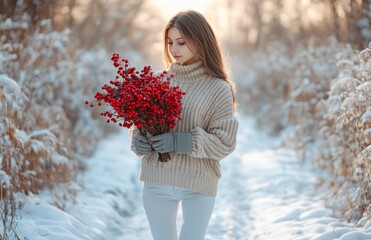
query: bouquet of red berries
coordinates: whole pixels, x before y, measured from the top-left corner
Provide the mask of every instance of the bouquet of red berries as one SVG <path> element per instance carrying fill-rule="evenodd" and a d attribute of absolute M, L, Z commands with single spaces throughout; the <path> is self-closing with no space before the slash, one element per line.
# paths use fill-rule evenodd
<path fill-rule="evenodd" d="M 115 123 L 122 127 L 129 128 L 134 125 L 138 128 L 142 135 L 147 137 L 150 135 L 156 135 L 168 132 L 173 129 L 176 125 L 177 120 L 181 120 L 180 116 L 182 104 L 182 98 L 185 93 L 181 91 L 178 86 L 170 86 L 170 81 L 173 75 L 170 75 L 165 71 L 158 75 L 154 74 L 150 66 L 145 66 L 140 72 L 134 67 L 130 67 L 129 63 L 127 59 L 121 59 L 119 54 L 115 53 L 111 59 L 115 68 L 117 69 L 117 74 L 115 80 L 111 80 L 109 83 L 102 86 L 102 92 L 97 92 L 95 95 L 96 102 L 84 102 L 91 107 L 105 105 L 109 107 L 108 111 L 101 112 L 100 115 L 106 118 L 108 123 Z M 168 161 L 171 156 L 167 153 L 159 153 L 159 161 Z"/>

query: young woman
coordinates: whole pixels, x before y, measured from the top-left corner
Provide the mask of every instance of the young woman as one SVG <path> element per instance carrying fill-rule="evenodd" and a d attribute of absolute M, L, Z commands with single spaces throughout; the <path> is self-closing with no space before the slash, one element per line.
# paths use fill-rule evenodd
<path fill-rule="evenodd" d="M 130 131 L 132 143 L 131 148 L 138 156 L 143 156 L 141 168 L 140 180 L 144 181 L 143 196 L 143 203 L 154 240 L 178 240 L 176 225 L 177 211 L 180 202 L 183 214 L 183 222 L 179 238 L 181 240 L 203 240 L 214 205 L 218 182 L 221 176 L 220 161 L 232 152 L 235 148 L 238 122 L 234 115 L 236 102 L 234 84 L 228 79 L 224 69 L 221 52 L 213 31 L 204 16 L 194 10 L 177 13 L 164 28 L 164 60 L 170 73 L 176 75 L 171 79 L 172 85 L 177 85 L 186 93 L 183 98 L 181 118 L 173 132 L 157 135 L 148 140 L 134 126 Z M 158 161 L 158 153 L 170 152 L 171 160 L 164 162 Z"/>

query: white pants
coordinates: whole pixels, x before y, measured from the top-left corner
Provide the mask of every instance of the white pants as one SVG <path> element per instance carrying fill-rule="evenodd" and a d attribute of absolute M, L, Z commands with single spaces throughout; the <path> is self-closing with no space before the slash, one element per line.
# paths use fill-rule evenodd
<path fill-rule="evenodd" d="M 182 188 L 166 185 L 156 184 L 145 182 L 144 184 L 142 197 L 144 207 L 154 240 L 178 240 L 176 225 L 177 213 L 179 203 L 181 202 L 183 217 L 183 222 L 180 233 L 179 240 L 204 240 L 207 227 L 215 202 L 215 197 L 208 196 Z"/>

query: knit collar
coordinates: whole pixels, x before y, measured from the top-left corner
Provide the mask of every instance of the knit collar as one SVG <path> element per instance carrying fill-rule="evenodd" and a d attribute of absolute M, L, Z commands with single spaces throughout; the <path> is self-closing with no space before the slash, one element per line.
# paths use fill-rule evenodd
<path fill-rule="evenodd" d="M 182 65 L 178 63 L 174 63 L 171 65 L 170 72 L 175 75 L 175 79 L 176 81 L 185 82 L 190 82 L 197 81 L 206 77 L 207 75 L 205 68 L 203 66 L 201 60 L 197 62 L 189 65 Z"/>

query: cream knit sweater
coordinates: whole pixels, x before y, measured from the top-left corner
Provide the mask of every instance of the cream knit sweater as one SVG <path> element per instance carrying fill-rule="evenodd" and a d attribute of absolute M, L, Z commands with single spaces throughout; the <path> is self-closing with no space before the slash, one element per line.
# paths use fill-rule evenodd
<path fill-rule="evenodd" d="M 172 131 L 183 132 L 188 132 L 192 134 L 192 152 L 189 154 L 180 154 L 170 153 L 172 159 L 167 162 L 158 162 L 158 153 L 154 152 L 143 156 L 140 176 L 140 180 L 148 182 L 177 186 L 185 188 L 211 196 L 216 196 L 217 191 L 218 181 L 221 177 L 220 160 L 224 158 L 234 150 L 236 145 L 236 135 L 238 127 L 238 120 L 234 117 L 232 92 L 229 84 L 225 81 L 211 76 L 207 74 L 200 61 L 190 65 L 184 66 L 179 64 L 173 63 L 169 72 L 176 76 L 170 81 L 173 86 L 179 86 L 181 90 L 187 93 L 183 96 L 182 107 L 182 120 L 178 122 L 176 128 Z M 131 139 L 138 133 L 138 129 L 132 127 L 129 132 Z M 137 154 L 134 142 L 132 140 L 131 149 Z"/>

